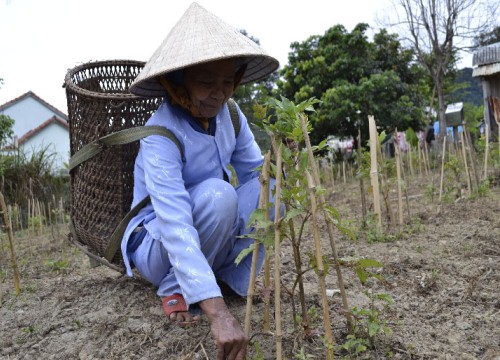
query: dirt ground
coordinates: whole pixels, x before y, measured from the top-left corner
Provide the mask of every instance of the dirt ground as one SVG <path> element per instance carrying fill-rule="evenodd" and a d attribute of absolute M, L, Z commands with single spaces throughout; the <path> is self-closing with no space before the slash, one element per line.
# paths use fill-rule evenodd
<path fill-rule="evenodd" d="M 357 183 L 337 183 L 328 198 L 355 231 L 358 240 L 349 240 L 339 234 L 336 239 L 339 256 L 345 259 L 369 258 L 383 263 L 384 267 L 369 269 L 382 277 L 385 281 L 369 279 L 363 287 L 352 269 L 342 267 L 350 308 L 355 307 L 360 331 L 368 318 L 361 310 L 370 310 L 375 323 L 390 329 L 390 333 L 378 332 L 366 351 L 356 354 L 353 346 L 349 351 L 340 347 L 347 342 L 346 319 L 340 310 L 342 305 L 334 268 L 330 267 L 327 278 L 328 301 L 333 333 L 336 342 L 335 357 L 346 359 L 500 359 L 500 187 L 496 183 L 485 196 L 468 199 L 448 200 L 442 204 L 439 212 L 436 198 L 432 199 L 425 193 L 428 179 L 424 177 L 410 182 L 410 217 L 405 209 L 405 227 L 377 236 L 374 225 L 364 230 L 360 229 L 361 209 Z M 167 322 L 154 289 L 140 280 L 130 279 L 105 266 L 90 268 L 88 257 L 67 241 L 67 229 L 62 225 L 42 236 L 16 236 L 15 245 L 21 276 L 21 293 L 16 298 L 6 236 L 2 235 L 2 246 L 0 254 L 0 359 L 215 359 L 214 347 L 206 320 L 196 327 L 185 329 L 174 327 Z M 304 274 L 307 306 L 313 331 L 306 338 L 300 328 L 294 328 L 290 290 L 296 277 L 291 245 L 286 240 L 282 245 L 282 281 L 283 357 L 287 359 L 324 359 L 322 310 L 318 279 L 313 270 Z M 248 359 L 275 359 L 275 337 L 262 332 L 263 302 L 257 298 L 253 307 L 252 336 Z M 229 306 L 239 319 L 245 320 L 245 299 L 227 298 Z M 303 259 L 307 262 L 306 252 L 313 247 L 310 227 L 306 226 L 302 249 Z M 331 247 L 325 226 L 322 221 L 323 252 L 328 259 Z M 294 301 L 297 315 L 301 313 L 296 291 Z M 359 345 L 364 333 L 358 331 L 357 337 Z M 383 301 L 389 295 L 393 302 Z"/>

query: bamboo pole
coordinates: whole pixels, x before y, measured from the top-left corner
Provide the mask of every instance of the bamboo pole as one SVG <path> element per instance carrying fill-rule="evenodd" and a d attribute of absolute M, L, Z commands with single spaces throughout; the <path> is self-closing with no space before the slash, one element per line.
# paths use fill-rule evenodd
<path fill-rule="evenodd" d="M 323 319 L 325 331 L 326 344 L 327 348 L 326 359 L 330 360 L 334 360 L 334 339 L 332 334 L 328 302 L 327 298 L 325 277 L 326 275 L 323 263 L 320 237 L 319 230 L 319 225 L 317 215 L 317 205 L 315 193 L 315 188 L 316 186 L 310 173 L 306 169 L 306 173 L 308 185 L 308 191 L 311 204 L 312 221 L 315 249 L 315 253 L 317 272 L 319 280 L 320 292 L 322 301 Z"/>
<path fill-rule="evenodd" d="M 409 164 L 410 174 L 412 177 L 414 174 L 413 164 L 412 157 L 412 146 L 410 145 L 408 149 Z"/>
<path fill-rule="evenodd" d="M 13 234 L 12 230 L 12 226 L 7 208 L 5 201 L 4 195 L 0 191 L 0 204 L 3 214 L 6 230 L 8 237 L 10 246 L 12 269 L 13 267 L 14 280 L 14 284 L 16 295 L 17 297 L 20 293 L 20 276 L 17 264 L 16 256 L 14 248 Z"/>
<path fill-rule="evenodd" d="M 460 135 L 460 137 L 462 152 L 464 163 L 466 176 L 468 189 L 468 193 L 469 197 L 470 197 L 472 193 L 470 177 L 467 162 L 467 158 L 465 148 L 463 132 L 461 132 Z"/>
<path fill-rule="evenodd" d="M 362 214 L 363 224 L 366 224 L 367 216 L 367 209 L 365 192 L 364 185 L 364 181 L 362 176 L 359 177 L 360 185 L 360 189 L 362 208 Z M 361 168 L 362 157 L 361 140 L 361 130 L 362 129 L 358 128 L 358 145 L 357 149 L 358 157 L 358 167 Z"/>
<path fill-rule="evenodd" d="M 445 136 L 444 135 L 443 140 L 442 156 L 441 165 L 441 174 L 440 178 L 439 197 L 439 204 L 441 204 L 444 176 L 445 155 L 446 153 L 446 141 L 447 137 Z"/>
<path fill-rule="evenodd" d="M 343 178 L 343 182 L 345 185 L 347 181 L 346 180 L 346 164 L 345 160 L 342 160 L 342 172 Z"/>
<path fill-rule="evenodd" d="M 424 150 L 423 155 L 424 159 L 424 163 L 426 175 L 429 175 L 430 171 L 430 167 L 429 154 L 427 143 L 424 143 Z"/>
<path fill-rule="evenodd" d="M 382 224 L 381 218 L 380 197 L 379 191 L 378 172 L 377 154 L 378 140 L 378 136 L 374 117 L 375 116 L 371 115 L 368 117 L 369 121 L 370 144 L 371 166 L 371 170 L 370 175 L 373 192 L 374 200 L 374 211 L 378 218 L 378 227 L 381 228 Z"/>
<path fill-rule="evenodd" d="M 477 168 L 476 169 L 477 158 L 475 150 L 472 143 L 472 139 L 470 133 L 470 132 L 464 123 L 463 130 L 464 128 L 464 134 L 470 160 L 472 172 L 473 176 L 472 176 L 474 188 L 479 189 L 480 179 Z"/>
<path fill-rule="evenodd" d="M 419 174 L 421 177 L 423 173 L 422 168 L 422 150 L 419 145 L 418 148 L 418 158 L 419 170 Z"/>
<path fill-rule="evenodd" d="M 336 248 L 333 225 L 331 221 L 326 222 L 334 262 L 337 278 L 342 299 L 344 314 L 346 318 L 349 333 L 352 334 L 354 330 L 352 316 L 350 310 L 339 261 L 338 253 Z M 318 169 L 315 167 L 314 156 L 307 129 L 307 117 L 304 113 L 299 115 L 305 143 L 308 155 L 309 164 L 312 167 L 314 180 L 316 184 L 320 185 Z M 323 194 L 319 194 L 320 207 L 324 213 L 326 219 L 330 218 L 324 209 L 324 204 L 326 204 L 325 198 Z"/>
<path fill-rule="evenodd" d="M 487 178 L 488 168 L 489 147 L 489 133 L 488 124 L 485 124 L 485 150 L 484 167 L 483 180 Z M 499 144 L 500 142 L 500 137 L 499 139 Z"/>
<path fill-rule="evenodd" d="M 281 236 L 280 226 L 281 218 L 280 214 L 281 204 L 281 199 L 280 195 L 281 191 L 282 173 L 282 146 L 281 143 L 278 147 L 278 151 L 276 154 L 276 166 L 275 205 L 274 224 L 275 228 L 274 255 L 274 268 L 275 302 L 275 319 L 276 359 L 278 360 L 282 360 L 282 336 L 281 313 L 280 283 L 281 277 L 280 270 L 281 272 L 281 262 L 280 258 L 281 248 L 280 244 Z"/>
<path fill-rule="evenodd" d="M 248 338 L 250 337 L 253 299 L 255 292 L 255 283 L 257 271 L 258 260 L 259 252 L 261 244 L 256 240 L 254 241 L 255 246 L 252 255 L 252 259 L 250 277 L 247 295 L 245 325 L 245 333 Z M 264 209 L 266 211 L 269 198 L 269 177 L 268 172 L 270 160 L 270 152 L 268 151 L 264 157 L 264 161 L 261 174 L 259 179 L 261 184 L 261 187 L 259 199 L 259 209 Z M 267 211 L 266 221 L 269 217 L 269 213 Z"/>
<path fill-rule="evenodd" d="M 400 153 L 399 144 L 398 142 L 395 142 L 395 147 L 396 165 L 397 181 L 398 203 L 398 215 L 399 225 L 402 226 L 404 221 L 403 216 L 403 208 L 402 193 L 401 184 L 402 180 L 401 175 L 401 157 Z M 397 134 L 397 129 L 396 127 L 395 133 Z"/>
<path fill-rule="evenodd" d="M 387 217 L 390 222 L 392 228 L 396 226 L 396 220 L 392 208 L 390 197 L 389 178 L 387 174 L 387 170 L 383 164 L 385 160 L 379 145 L 377 148 L 379 159 L 380 166 L 381 170 L 381 185 L 383 196 L 387 211 Z"/>

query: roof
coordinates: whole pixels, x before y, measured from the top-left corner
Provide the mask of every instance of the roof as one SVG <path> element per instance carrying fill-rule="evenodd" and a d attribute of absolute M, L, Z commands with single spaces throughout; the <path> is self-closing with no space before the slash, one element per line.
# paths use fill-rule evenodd
<path fill-rule="evenodd" d="M 18 140 L 18 146 L 29 140 L 29 139 L 38 134 L 45 128 L 54 123 L 58 124 L 69 130 L 69 126 L 67 122 L 65 120 L 61 119 L 56 116 L 53 116 L 41 124 L 37 127 L 29 131 L 20 138 Z M 7 146 L 3 149 L 11 149 L 14 147 L 12 144 Z"/>
<path fill-rule="evenodd" d="M 473 66 L 479 66 L 492 64 L 500 62 L 500 41 L 489 45 L 478 48 L 473 55 Z"/>
<path fill-rule="evenodd" d="M 53 106 L 48 103 L 31 91 L 29 91 L 24 94 L 12 100 L 7 102 L 2 105 L 0 105 L 0 111 L 1 111 L 23 100 L 28 97 L 31 97 L 35 99 L 55 113 L 61 118 L 66 120 L 68 119 L 67 115 Z"/>

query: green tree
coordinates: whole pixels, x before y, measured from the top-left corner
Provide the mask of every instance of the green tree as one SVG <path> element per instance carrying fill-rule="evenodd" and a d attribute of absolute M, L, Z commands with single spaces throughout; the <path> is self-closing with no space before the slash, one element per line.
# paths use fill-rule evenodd
<path fill-rule="evenodd" d="M 237 102 L 240 108 L 245 115 L 254 133 L 257 142 L 263 151 L 270 148 L 270 141 L 268 135 L 258 127 L 254 125 L 263 119 L 256 119 L 255 112 L 254 111 L 256 104 L 264 104 L 271 95 L 276 82 L 279 76 L 278 71 L 275 71 L 263 80 L 244 85 L 239 86 L 233 95 L 234 100 Z M 260 40 L 250 35 L 244 30 L 240 30 L 241 33 L 249 38 L 256 43 L 260 45 Z"/>
<path fill-rule="evenodd" d="M 11 139 L 13 132 L 14 119 L 6 115 L 0 114 L 0 148 L 6 145 L 9 139 Z"/>
<path fill-rule="evenodd" d="M 13 135 L 13 131 L 14 119 L 6 115 L 2 114 L 0 114 L 0 148 L 2 148 L 8 141 L 12 136 Z M 3 84 L 3 80 L 4 79 L 0 78 L 0 90 Z"/>
<path fill-rule="evenodd" d="M 422 100 L 420 93 L 422 70 L 412 62 L 413 54 L 411 50 L 403 49 L 396 34 L 390 34 L 384 29 L 375 34 L 373 42 L 369 42 L 366 32 L 369 28 L 368 24 L 360 23 L 350 33 L 341 25 L 337 25 L 327 30 L 324 36 L 312 36 L 303 43 L 294 42 L 291 46 L 292 51 L 289 55 L 289 64 L 281 70 L 282 79 L 278 80 L 276 93 L 287 98 L 293 98 L 296 103 L 313 97 L 320 99 L 322 103 L 316 113 L 309 116 L 314 129 L 310 136 L 313 142 L 318 143 L 330 134 L 355 137 L 357 133 L 357 125 L 361 126 L 364 137 L 368 134 L 367 115 L 374 115 L 378 124 L 388 131 L 396 127 L 402 130 L 411 127 L 419 128 L 422 117 L 420 107 Z"/>
<path fill-rule="evenodd" d="M 473 42 L 474 44 L 473 48 L 476 49 L 480 47 L 500 42 L 500 26 L 496 26 L 493 30 L 481 33 L 476 37 L 475 37 Z"/>

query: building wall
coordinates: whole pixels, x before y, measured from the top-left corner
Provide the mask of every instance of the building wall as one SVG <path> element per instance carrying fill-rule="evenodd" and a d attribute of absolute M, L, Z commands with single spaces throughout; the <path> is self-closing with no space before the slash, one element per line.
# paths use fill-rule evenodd
<path fill-rule="evenodd" d="M 55 122 L 49 125 L 26 141 L 20 145 L 20 150 L 24 152 L 28 158 L 35 152 L 39 152 L 45 150 L 46 155 L 50 155 L 50 159 L 52 162 L 52 169 L 57 173 L 64 173 L 67 168 L 66 164 L 69 162 L 70 154 L 70 149 L 68 129 Z"/>
<path fill-rule="evenodd" d="M 21 101 L 13 104 L 7 108 L 1 111 L 1 113 L 8 116 L 15 120 L 13 128 L 14 135 L 20 138 L 29 131 L 35 128 L 47 120 L 55 115 L 56 116 L 61 117 L 60 115 L 52 111 L 48 108 L 32 97 L 28 96 Z"/>

